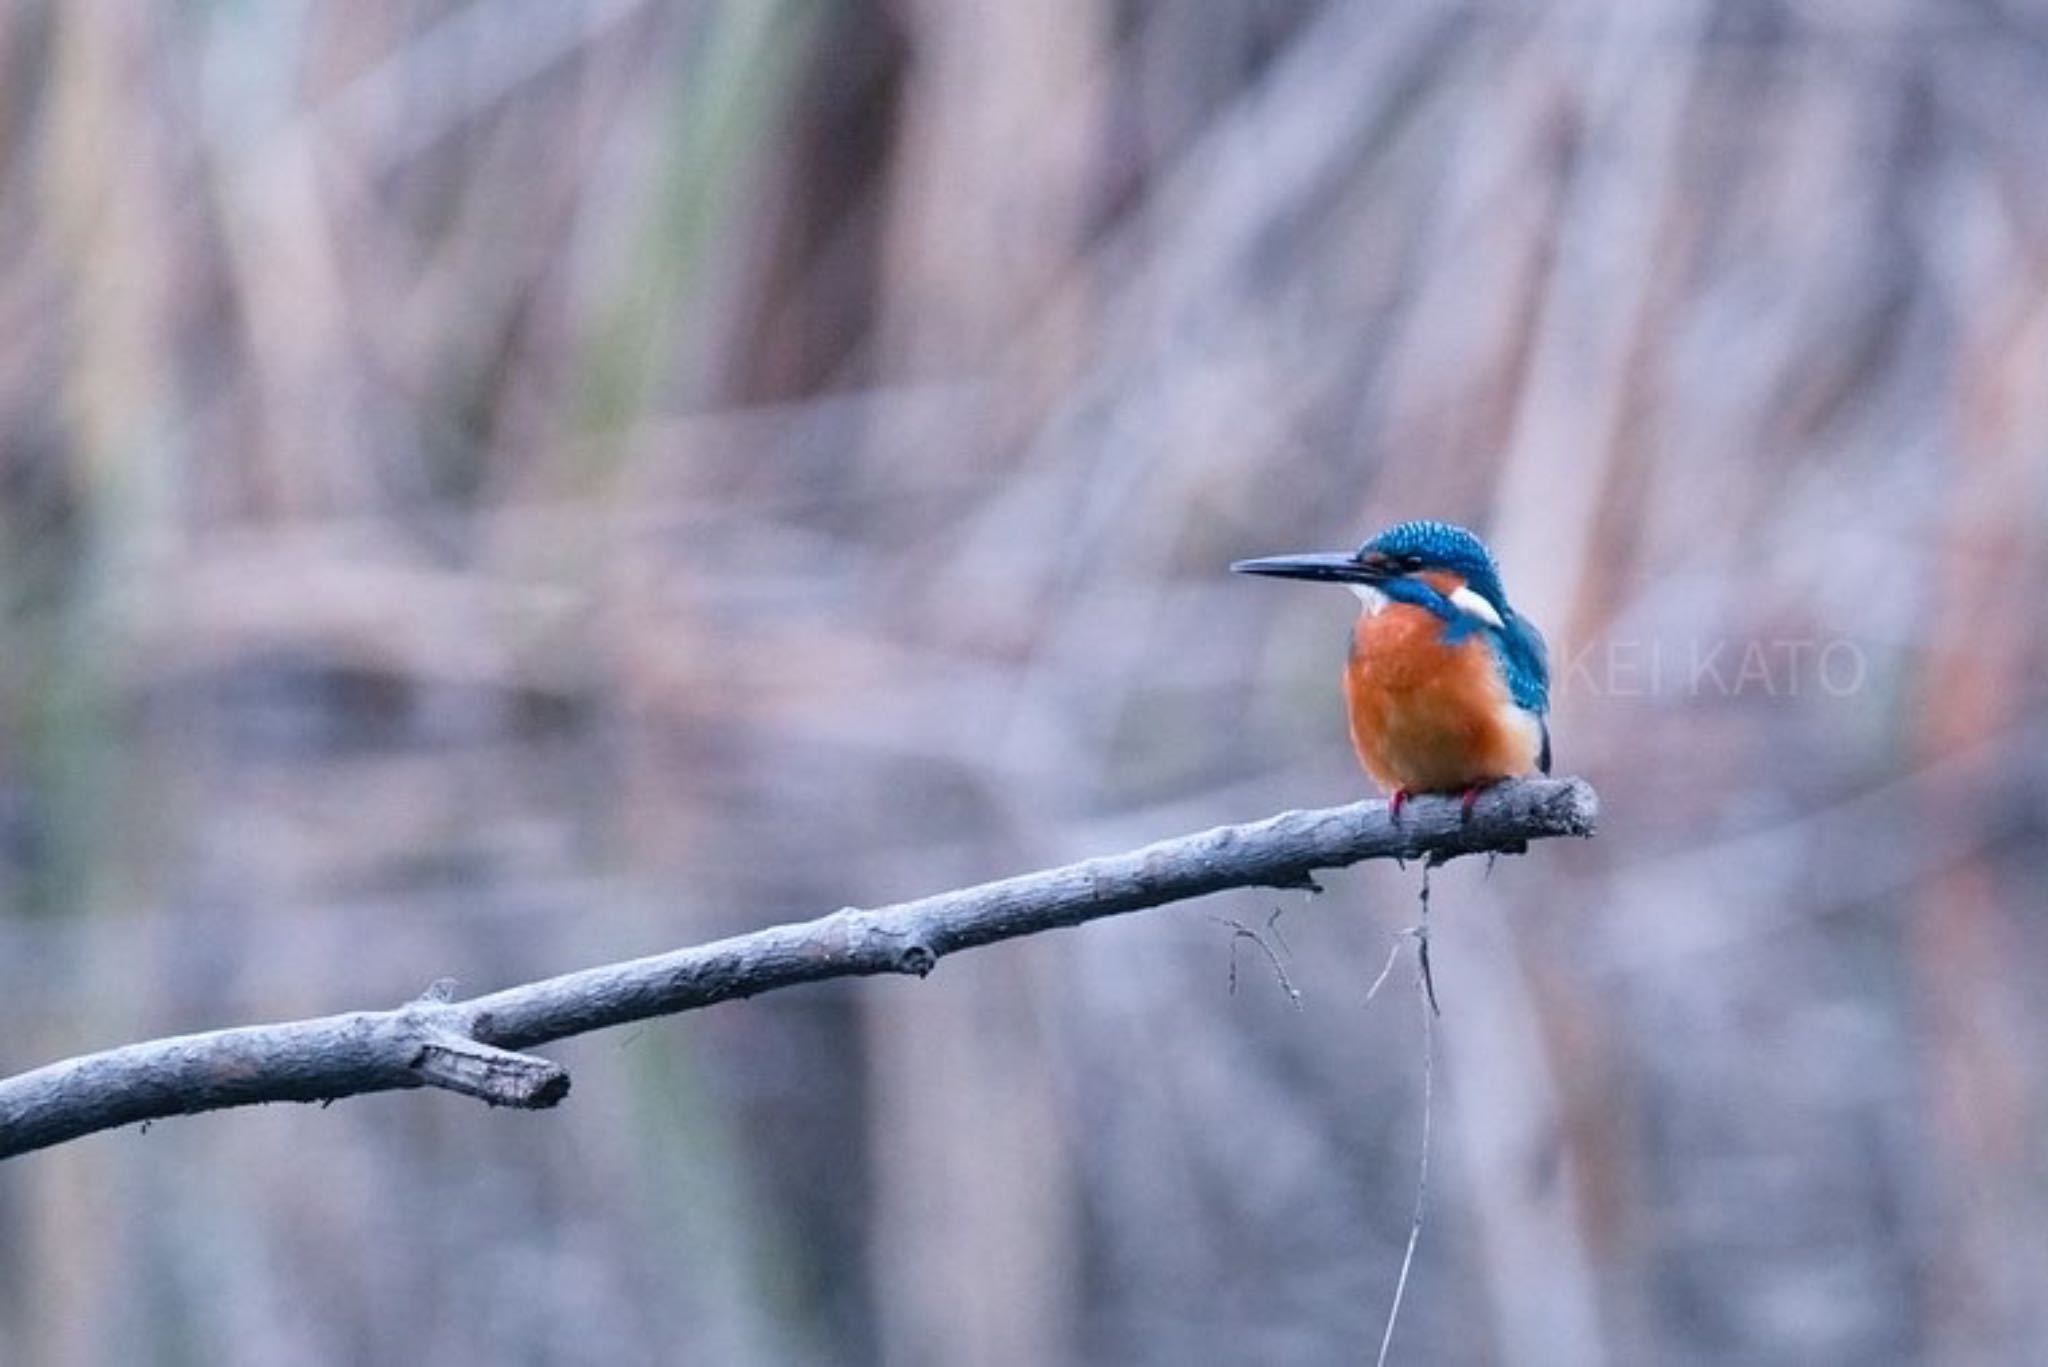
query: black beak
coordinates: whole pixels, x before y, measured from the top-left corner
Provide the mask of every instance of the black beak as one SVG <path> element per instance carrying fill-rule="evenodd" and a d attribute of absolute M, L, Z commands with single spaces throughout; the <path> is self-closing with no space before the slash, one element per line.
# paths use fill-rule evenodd
<path fill-rule="evenodd" d="M 1230 567 L 1233 572 L 1331 583 L 1376 585 L 1391 577 L 1385 568 L 1362 562 L 1351 553 L 1311 553 L 1253 559 L 1236 562 Z"/>

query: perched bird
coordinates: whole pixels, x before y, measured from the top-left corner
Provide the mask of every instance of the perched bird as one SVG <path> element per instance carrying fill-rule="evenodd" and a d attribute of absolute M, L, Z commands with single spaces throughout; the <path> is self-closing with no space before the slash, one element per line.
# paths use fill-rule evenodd
<path fill-rule="evenodd" d="M 1436 521 L 1410 521 L 1388 528 L 1351 553 L 1299 554 L 1241 561 L 1231 567 L 1235 572 L 1345 584 L 1361 598 L 1364 607 L 1353 631 L 1344 680 L 1353 748 L 1368 775 L 1390 794 L 1394 817 L 1413 793 L 1461 793 L 1466 817 L 1482 789 L 1509 777 L 1550 770 L 1547 651 L 1541 634 L 1509 606 L 1495 561 L 1482 540 L 1464 528 Z"/>

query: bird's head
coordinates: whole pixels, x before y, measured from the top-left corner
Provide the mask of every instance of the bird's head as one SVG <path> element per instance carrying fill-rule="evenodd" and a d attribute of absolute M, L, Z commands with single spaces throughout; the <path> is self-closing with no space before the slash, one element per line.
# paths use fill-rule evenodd
<path fill-rule="evenodd" d="M 1497 565 L 1483 541 L 1464 527 L 1436 521 L 1419 520 L 1397 524 L 1375 535 L 1354 552 L 1289 555 L 1241 561 L 1231 567 L 1235 572 L 1345 584 L 1357 592 L 1370 611 L 1390 600 L 1427 604 L 1432 599 L 1498 629 L 1510 615 Z"/>

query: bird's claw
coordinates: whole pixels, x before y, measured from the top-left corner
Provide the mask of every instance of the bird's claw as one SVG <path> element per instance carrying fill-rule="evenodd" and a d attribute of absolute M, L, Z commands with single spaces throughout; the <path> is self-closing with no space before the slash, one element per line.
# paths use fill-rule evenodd
<path fill-rule="evenodd" d="M 1469 786 L 1462 792 L 1460 816 L 1461 824 L 1469 824 L 1473 816 L 1477 801 L 1484 792 L 1503 781 L 1499 779 L 1494 779 Z"/>

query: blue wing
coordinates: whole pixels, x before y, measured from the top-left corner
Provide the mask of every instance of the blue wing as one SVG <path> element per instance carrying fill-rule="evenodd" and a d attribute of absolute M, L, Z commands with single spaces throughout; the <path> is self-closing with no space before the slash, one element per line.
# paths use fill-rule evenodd
<path fill-rule="evenodd" d="M 1489 636 L 1505 673 L 1512 697 L 1517 705 L 1540 715 L 1548 711 L 1550 680 L 1547 647 L 1539 631 L 1525 619 L 1510 614 L 1502 628 L 1489 631 Z"/>
<path fill-rule="evenodd" d="M 1502 629 L 1489 631 L 1489 635 L 1507 680 L 1512 699 L 1519 706 L 1535 714 L 1541 729 L 1541 746 L 1537 762 L 1540 773 L 1550 774 L 1552 761 L 1551 740 L 1546 717 L 1549 701 L 1549 670 L 1547 648 L 1543 638 L 1534 626 L 1518 616 L 1509 615 Z"/>

